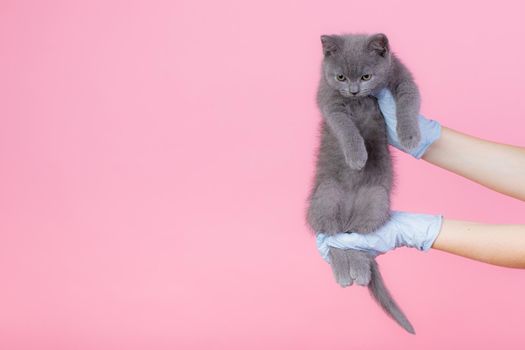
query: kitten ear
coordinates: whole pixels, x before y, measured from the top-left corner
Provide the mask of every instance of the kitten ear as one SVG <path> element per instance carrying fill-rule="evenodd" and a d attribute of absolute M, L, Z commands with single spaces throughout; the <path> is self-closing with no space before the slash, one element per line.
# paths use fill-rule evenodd
<path fill-rule="evenodd" d="M 332 35 L 323 35 L 322 34 L 321 39 L 323 50 L 323 55 L 328 56 L 332 55 L 339 50 L 339 46 L 337 44 L 337 37 Z"/>
<path fill-rule="evenodd" d="M 375 52 L 381 56 L 384 57 L 389 50 L 389 45 L 388 40 L 385 34 L 381 33 L 379 33 L 372 36 L 368 39 L 367 48 L 370 50 Z"/>

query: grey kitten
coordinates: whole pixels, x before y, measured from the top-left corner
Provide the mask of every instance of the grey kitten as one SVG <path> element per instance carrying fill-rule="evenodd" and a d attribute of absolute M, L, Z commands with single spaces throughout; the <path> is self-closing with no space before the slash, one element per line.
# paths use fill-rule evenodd
<path fill-rule="evenodd" d="M 307 221 L 314 231 L 330 234 L 345 232 L 369 233 L 381 227 L 390 217 L 390 196 L 393 178 L 391 159 L 388 148 L 385 123 L 374 94 L 383 88 L 389 88 L 396 100 L 397 112 L 397 132 L 402 146 L 410 150 L 421 141 L 417 119 L 420 102 L 419 93 L 411 74 L 390 49 L 387 37 L 383 34 L 368 35 L 358 34 L 321 36 L 323 51 L 322 73 L 317 94 L 317 104 L 323 116 L 321 126 L 321 143 L 317 154 L 316 175 L 308 200 Z M 385 311 L 410 333 L 414 333 L 413 327 L 392 298 L 384 284 L 374 257 L 362 251 L 330 248 L 329 256 L 336 281 L 344 287 L 354 284 L 368 285 L 370 292 Z"/>

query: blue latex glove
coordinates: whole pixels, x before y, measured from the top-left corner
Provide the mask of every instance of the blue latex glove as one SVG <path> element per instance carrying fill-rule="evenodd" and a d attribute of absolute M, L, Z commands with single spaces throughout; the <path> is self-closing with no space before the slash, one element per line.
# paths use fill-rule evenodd
<path fill-rule="evenodd" d="M 396 113 L 396 103 L 394 98 L 390 91 L 386 88 L 381 90 L 376 95 L 380 109 L 384 117 L 386 123 L 387 129 L 388 143 L 402 151 L 411 155 L 417 159 L 420 159 L 433 142 L 439 138 L 441 134 L 441 126 L 438 121 L 426 119 L 423 115 L 418 115 L 418 120 L 421 133 L 421 140 L 418 146 L 409 151 L 405 150 L 399 142 L 396 129 L 397 122 Z"/>
<path fill-rule="evenodd" d="M 415 248 L 422 251 L 428 251 L 431 247 L 440 232 L 443 218 L 442 215 L 434 215 L 393 211 L 389 221 L 379 229 L 373 232 L 365 234 L 355 233 L 343 233 L 332 235 L 328 235 L 321 233 L 317 233 L 317 247 L 323 259 L 329 262 L 329 247 L 344 249 L 353 249 L 367 252 L 375 256 L 385 253 L 396 248 L 404 246 Z"/>

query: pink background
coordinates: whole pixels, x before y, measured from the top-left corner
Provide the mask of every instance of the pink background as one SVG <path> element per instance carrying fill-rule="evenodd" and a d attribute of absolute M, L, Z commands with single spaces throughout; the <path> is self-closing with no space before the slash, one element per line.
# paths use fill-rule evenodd
<path fill-rule="evenodd" d="M 1 1 L 0 7 L 0 349 L 458 349 L 524 349 L 525 272 L 500 268 L 434 251 L 426 254 L 402 248 L 379 258 L 388 285 L 414 325 L 418 335 L 407 335 L 376 306 L 363 287 L 341 288 L 333 281 L 330 268 L 319 256 L 303 218 L 311 178 L 319 117 L 314 101 L 321 57 L 320 34 L 347 32 L 386 32 L 394 49 L 414 73 L 423 95 L 422 113 L 453 128 L 488 139 L 523 146 L 525 65 L 523 3 L 500 1 L 488 4 L 478 1 L 265 1 Z M 444 214 L 452 218 L 498 223 L 523 223 L 524 203 L 500 195 L 425 163 L 396 152 L 397 188 L 394 197 L 394 209 Z"/>

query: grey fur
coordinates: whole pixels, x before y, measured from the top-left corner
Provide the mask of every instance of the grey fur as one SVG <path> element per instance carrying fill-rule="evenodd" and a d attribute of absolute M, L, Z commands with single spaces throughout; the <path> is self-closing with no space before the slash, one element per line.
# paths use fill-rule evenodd
<path fill-rule="evenodd" d="M 317 103 L 323 117 L 321 124 L 321 143 L 318 151 L 316 175 L 308 201 L 307 221 L 314 231 L 330 234 L 345 232 L 369 233 L 379 228 L 390 218 L 390 196 L 393 178 L 391 159 L 388 149 L 385 124 L 376 100 L 372 95 L 385 87 L 389 88 L 396 100 L 397 112 L 397 130 L 400 142 L 407 150 L 415 147 L 420 140 L 417 118 L 420 103 L 419 92 L 410 73 L 390 49 L 387 37 L 383 34 L 368 35 L 360 34 L 321 36 L 324 56 L 317 97 Z M 385 311 L 410 333 L 414 333 L 414 329 L 387 290 L 373 256 L 360 251 L 330 248 L 330 260 L 335 279 L 341 286 L 346 287 L 353 284 L 368 285 L 370 292 Z M 344 81 L 337 81 L 338 74 L 344 76 Z"/>

